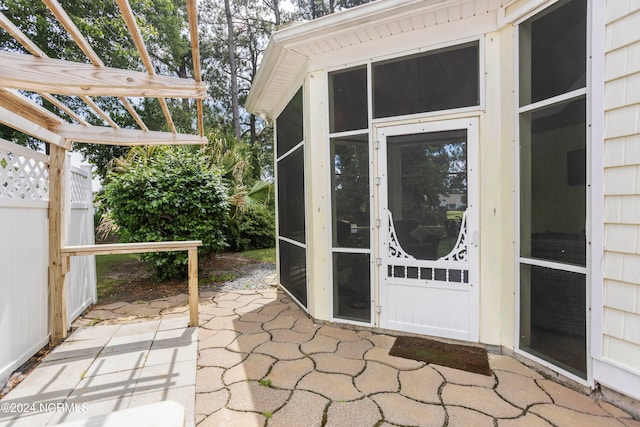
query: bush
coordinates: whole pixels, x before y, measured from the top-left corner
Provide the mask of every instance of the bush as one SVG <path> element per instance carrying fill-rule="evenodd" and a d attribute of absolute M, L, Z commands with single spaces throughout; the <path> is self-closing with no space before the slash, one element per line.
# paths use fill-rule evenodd
<path fill-rule="evenodd" d="M 275 220 L 274 215 L 267 206 L 264 207 L 246 211 L 242 213 L 239 212 L 229 220 L 228 237 L 230 248 L 235 251 L 245 251 L 251 249 L 261 249 L 274 247 L 275 243 Z"/>
<path fill-rule="evenodd" d="M 119 227 L 121 242 L 142 242 L 202 240 L 204 246 L 198 250 L 202 255 L 226 248 L 225 233 L 229 219 L 227 190 L 218 172 L 205 162 L 204 157 L 198 153 L 191 153 L 186 148 L 173 148 L 157 152 L 143 162 L 137 162 L 116 174 L 112 174 L 104 189 L 106 202 L 113 220 Z M 153 267 L 155 275 L 160 279 L 183 277 L 187 274 L 188 257 L 186 251 L 170 253 L 150 253 L 142 255 Z"/>

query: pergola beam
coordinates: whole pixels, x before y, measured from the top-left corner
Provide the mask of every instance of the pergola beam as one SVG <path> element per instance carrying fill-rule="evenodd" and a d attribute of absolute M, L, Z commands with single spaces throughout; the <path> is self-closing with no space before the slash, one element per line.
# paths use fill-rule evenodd
<path fill-rule="evenodd" d="M 165 97 L 184 98 L 206 98 L 206 89 L 204 83 L 173 77 L 146 74 L 139 72 L 106 67 L 97 67 L 92 65 L 47 58 L 37 58 L 33 56 L 2 51 L 0 55 L 0 61 L 3 65 L 0 69 L 0 87 L 20 89 L 36 92 L 45 92 L 64 95 L 97 96 Z"/>
<path fill-rule="evenodd" d="M 186 4 L 187 10 L 192 55 L 194 78 L 196 82 L 201 82 L 201 72 L 200 57 L 198 33 L 196 0 L 187 0 Z M 199 134 L 204 137 L 203 106 L 202 99 L 197 99 L 198 125 Z"/>
<path fill-rule="evenodd" d="M 0 105 L 0 123 L 26 134 L 45 142 L 66 148 L 70 148 L 70 144 L 58 135 L 46 128 L 29 120 L 23 116 L 8 109 Z"/>
<path fill-rule="evenodd" d="M 19 42 L 27 50 L 35 57 L 40 58 L 48 58 L 48 56 L 36 45 L 0 11 L 0 26 Z M 80 98 L 97 114 L 113 127 L 118 127 L 116 123 L 92 100 L 87 96 L 81 96 Z M 57 107 L 64 111 L 82 124 L 89 124 L 82 119 L 79 119 L 77 115 L 54 98 L 48 93 L 44 92 L 40 95 L 51 102 Z"/>
<path fill-rule="evenodd" d="M 165 132 L 149 131 L 144 131 L 133 129 L 115 129 L 106 127 L 94 126 L 85 127 L 78 125 L 66 123 L 62 123 L 51 130 L 68 141 L 126 146 L 143 145 L 151 145 L 170 144 L 172 145 L 207 144 L 207 139 L 198 135 L 188 134 L 174 134 Z"/>
<path fill-rule="evenodd" d="M 14 90 L 0 88 L 0 105 L 11 111 L 44 128 L 48 129 L 64 122 L 60 117 L 25 96 Z"/>
<path fill-rule="evenodd" d="M 105 66 L 104 62 L 93 49 L 66 12 L 58 2 L 57 0 L 44 0 L 47 6 L 61 23 L 79 47 L 94 65 L 101 67 Z M 128 100 L 124 97 L 119 97 L 120 102 L 122 103 L 140 127 L 142 130 L 149 130 L 144 122 Z M 90 106 L 99 113 L 102 118 L 113 127 L 120 127 L 106 114 L 101 114 L 101 110 L 92 100 Z M 82 99 L 87 102 L 85 98 Z"/>
<path fill-rule="evenodd" d="M 155 76 L 155 72 L 152 64 L 151 59 L 141 34 L 141 31 L 134 16 L 128 0 L 117 0 L 118 5 L 133 41 L 140 55 L 147 72 L 151 76 Z M 173 133 L 177 132 L 166 101 L 163 97 L 159 97 L 160 106 L 166 119 L 170 129 Z"/>

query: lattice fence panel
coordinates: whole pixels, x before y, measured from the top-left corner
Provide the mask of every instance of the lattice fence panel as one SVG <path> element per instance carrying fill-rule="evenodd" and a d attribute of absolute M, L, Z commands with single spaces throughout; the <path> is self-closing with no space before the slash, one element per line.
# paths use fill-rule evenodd
<path fill-rule="evenodd" d="M 87 197 L 88 185 L 90 185 L 90 182 L 84 174 L 72 170 L 70 182 L 71 203 L 84 203 L 88 202 Z"/>
<path fill-rule="evenodd" d="M 26 199 L 33 200 L 48 200 L 49 183 L 48 170 L 48 165 L 43 159 L 39 158 L 38 153 L 31 157 L 25 152 L 28 150 L 11 150 L 4 146 L 0 146 L 0 198 Z"/>

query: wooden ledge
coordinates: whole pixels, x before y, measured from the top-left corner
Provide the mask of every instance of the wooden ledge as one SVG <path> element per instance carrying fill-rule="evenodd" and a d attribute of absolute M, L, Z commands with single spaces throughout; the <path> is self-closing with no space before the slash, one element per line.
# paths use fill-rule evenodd
<path fill-rule="evenodd" d="M 189 311 L 190 317 L 189 326 L 193 327 L 197 327 L 199 322 L 198 311 L 198 275 L 197 248 L 203 245 L 201 241 L 173 241 L 157 242 L 110 244 L 87 245 L 77 246 L 65 246 L 59 249 L 62 257 L 63 273 L 63 278 L 69 268 L 69 260 L 71 256 L 81 256 L 136 253 L 188 251 L 188 277 Z"/>
<path fill-rule="evenodd" d="M 77 246 L 65 246 L 61 248 L 61 254 L 67 256 L 81 256 L 98 255 L 115 254 L 136 253 L 159 252 L 179 251 L 193 249 L 202 246 L 202 241 L 172 241 L 156 242 L 134 243 L 108 244 L 87 245 Z"/>

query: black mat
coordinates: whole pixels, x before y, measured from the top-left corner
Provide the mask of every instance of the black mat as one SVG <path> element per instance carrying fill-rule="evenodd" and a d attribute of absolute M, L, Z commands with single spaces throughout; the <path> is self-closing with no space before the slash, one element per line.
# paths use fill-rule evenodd
<path fill-rule="evenodd" d="M 389 353 L 389 355 L 416 360 L 490 376 L 492 375 L 486 350 L 478 347 L 445 343 L 425 338 L 400 336 L 396 338 L 395 342 Z"/>

